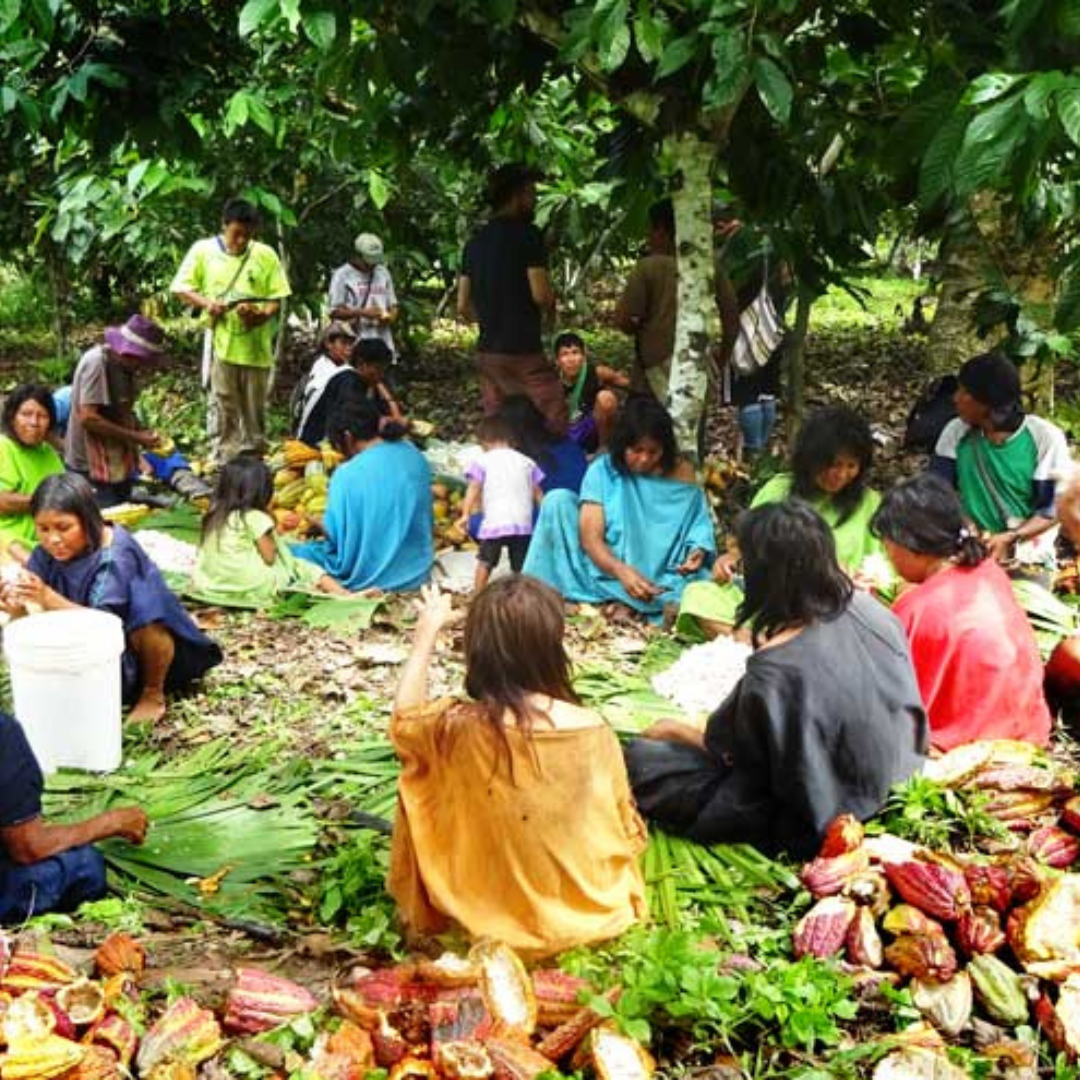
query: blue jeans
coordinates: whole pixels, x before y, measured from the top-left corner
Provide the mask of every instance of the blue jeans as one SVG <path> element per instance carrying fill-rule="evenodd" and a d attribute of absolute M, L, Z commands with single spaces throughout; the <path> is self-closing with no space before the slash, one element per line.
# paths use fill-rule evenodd
<path fill-rule="evenodd" d="M 766 449 L 776 420 L 776 398 L 764 395 L 755 403 L 742 407 L 739 411 L 739 423 L 742 434 L 744 451 L 751 453 L 760 453 Z"/>
<path fill-rule="evenodd" d="M 20 922 L 29 917 L 51 911 L 73 910 L 85 901 L 100 899 L 106 892 L 105 862 L 101 853 L 91 845 L 83 845 L 28 865 L 18 865 L 0 856 L 0 924 Z"/>

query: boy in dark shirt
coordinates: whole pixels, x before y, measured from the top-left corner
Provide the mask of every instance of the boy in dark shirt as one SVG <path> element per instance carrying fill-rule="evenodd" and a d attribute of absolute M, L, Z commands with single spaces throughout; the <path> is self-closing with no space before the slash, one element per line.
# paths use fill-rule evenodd
<path fill-rule="evenodd" d="M 619 400 L 613 389 L 629 389 L 630 383 L 628 376 L 608 366 L 590 363 L 584 341 L 577 333 L 567 332 L 557 336 L 554 345 L 556 363 L 566 396 L 570 422 L 568 435 L 588 453 L 596 452 L 606 446 L 619 409 Z"/>

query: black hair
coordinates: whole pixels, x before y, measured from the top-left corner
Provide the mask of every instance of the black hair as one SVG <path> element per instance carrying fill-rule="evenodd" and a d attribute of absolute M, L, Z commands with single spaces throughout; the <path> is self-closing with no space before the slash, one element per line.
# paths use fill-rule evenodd
<path fill-rule="evenodd" d="M 46 510 L 73 515 L 78 518 L 88 541 L 88 552 L 96 552 L 101 548 L 104 536 L 105 523 L 95 499 L 92 487 L 84 477 L 77 473 L 65 472 L 47 477 L 39 484 L 31 498 L 30 511 L 34 518 Z"/>
<path fill-rule="evenodd" d="M 574 332 L 563 332 L 556 337 L 553 344 L 553 350 L 556 357 L 563 348 L 579 348 L 583 353 L 587 351 L 585 343 L 581 336 Z"/>
<path fill-rule="evenodd" d="M 920 555 L 928 555 L 955 559 L 957 565 L 968 567 L 976 566 L 988 557 L 989 551 L 979 538 L 976 528 L 965 518 L 958 494 L 945 480 L 935 474 L 925 473 L 899 483 L 886 493 L 871 522 L 873 534 Z"/>
<path fill-rule="evenodd" d="M 676 232 L 675 214 L 673 203 L 669 197 L 652 204 L 648 211 L 648 219 L 650 227 L 654 229 L 661 229 L 674 237 Z"/>
<path fill-rule="evenodd" d="M 818 499 L 823 495 L 817 484 L 817 478 L 842 454 L 850 455 L 859 462 L 859 474 L 843 489 L 829 497 L 838 512 L 837 525 L 843 524 L 855 512 L 862 500 L 869 481 L 873 460 L 874 442 L 869 424 L 858 414 L 843 406 L 829 406 L 818 410 L 805 421 L 796 438 L 791 459 L 792 484 L 791 495 L 809 501 Z"/>
<path fill-rule="evenodd" d="M 522 453 L 533 460 L 546 473 L 553 472 L 557 464 L 552 452 L 552 446 L 557 440 L 546 424 L 545 418 L 534 403 L 526 395 L 512 395 L 503 399 L 499 406 L 498 413 L 509 424 L 513 434 L 512 445 Z"/>
<path fill-rule="evenodd" d="M 652 397 L 641 395 L 629 399 L 619 414 L 610 439 L 608 448 L 611 461 L 616 470 L 624 475 L 628 472 L 625 457 L 626 450 L 646 438 L 653 439 L 661 445 L 662 451 L 661 463 L 664 474 L 672 472 L 678 462 L 678 451 L 672 419 L 664 407 Z"/>
<path fill-rule="evenodd" d="M 755 641 L 772 636 L 781 631 L 835 618 L 850 602 L 855 587 L 838 564 L 832 532 L 820 515 L 807 503 L 797 498 L 746 510 L 736 521 L 735 531 L 742 558 L 745 594 L 737 614 L 737 626 L 749 624 Z"/>
<path fill-rule="evenodd" d="M 391 421 L 384 421 L 376 404 L 368 399 L 349 395 L 333 405 L 327 419 L 327 437 L 335 449 L 342 453 L 346 453 L 346 435 L 350 435 L 357 441 L 368 442 L 378 437 L 388 442 L 399 441 L 408 431 L 404 425 Z"/>
<path fill-rule="evenodd" d="M 253 454 L 241 454 L 227 462 L 219 475 L 209 509 L 202 523 L 202 540 L 206 539 L 223 529 L 230 515 L 235 511 L 267 510 L 273 494 L 273 478 L 269 468 L 261 458 Z"/>
<path fill-rule="evenodd" d="M 393 354 L 386 342 L 379 338 L 360 338 L 352 348 L 351 359 L 353 364 L 370 363 L 386 366 L 393 362 Z"/>
<path fill-rule="evenodd" d="M 226 225 L 232 222 L 236 222 L 247 226 L 253 230 L 261 224 L 261 216 L 256 206 L 248 200 L 240 198 L 230 198 L 225 202 L 222 212 L 222 222 Z"/>
<path fill-rule="evenodd" d="M 962 365 L 957 375 L 958 384 L 970 395 L 989 409 L 989 419 L 994 431 L 1008 433 L 1017 432 L 1023 423 L 1025 415 L 1022 403 L 1022 388 L 1019 374 L 1013 362 L 1000 353 L 990 352 L 972 357 Z"/>
<path fill-rule="evenodd" d="M 51 391 L 45 386 L 38 384 L 22 384 L 10 393 L 4 402 L 2 413 L 0 413 L 0 425 L 5 433 L 17 442 L 19 441 L 14 431 L 13 423 L 18 410 L 28 401 L 34 401 L 48 412 L 50 432 L 55 428 L 57 421 L 55 405 Z"/>

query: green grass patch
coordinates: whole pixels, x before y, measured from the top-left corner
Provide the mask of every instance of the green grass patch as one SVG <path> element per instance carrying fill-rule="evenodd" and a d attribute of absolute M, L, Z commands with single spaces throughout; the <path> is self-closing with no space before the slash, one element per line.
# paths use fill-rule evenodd
<path fill-rule="evenodd" d="M 881 277 L 868 275 L 849 279 L 850 291 L 834 286 L 814 303 L 811 314 L 810 331 L 877 327 L 893 329 L 902 324 L 911 314 L 915 299 L 928 293 L 932 286 L 927 280 L 918 281 L 905 277 Z M 923 308 L 928 322 L 932 315 L 932 304 Z M 793 312 L 789 311 L 788 322 L 793 318 Z"/>

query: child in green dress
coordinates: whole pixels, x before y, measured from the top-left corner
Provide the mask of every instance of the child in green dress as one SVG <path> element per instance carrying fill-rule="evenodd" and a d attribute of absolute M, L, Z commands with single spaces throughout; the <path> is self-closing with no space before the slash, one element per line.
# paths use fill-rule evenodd
<path fill-rule="evenodd" d="M 226 605 L 255 608 L 266 606 L 284 589 L 315 590 L 345 597 L 352 594 L 318 566 L 293 554 L 277 535 L 274 520 L 268 511 L 273 492 L 272 475 L 262 459 L 252 455 L 241 455 L 229 461 L 223 468 L 208 512 L 204 520 L 196 564 L 192 574 L 192 593 L 202 600 Z"/>

